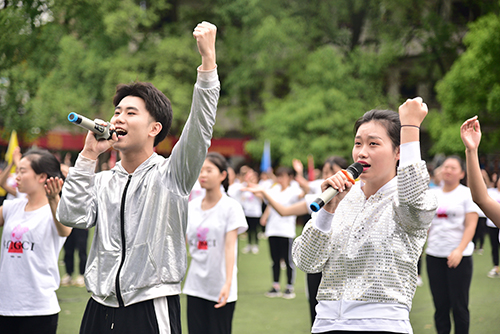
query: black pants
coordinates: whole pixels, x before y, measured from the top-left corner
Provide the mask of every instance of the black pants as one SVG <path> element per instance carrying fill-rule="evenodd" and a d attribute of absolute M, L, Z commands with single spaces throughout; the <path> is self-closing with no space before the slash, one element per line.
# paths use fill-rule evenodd
<path fill-rule="evenodd" d="M 82 276 L 85 271 L 86 262 L 87 258 L 87 248 L 88 230 L 84 229 L 80 229 L 74 228 L 71 233 L 67 238 L 64 245 L 64 252 L 65 250 L 64 260 L 67 274 L 71 276 L 74 271 L 74 254 L 76 248 L 78 250 L 79 258 L 79 272 Z"/>
<path fill-rule="evenodd" d="M 273 282 L 279 282 L 281 267 L 281 258 L 285 261 L 287 269 L 287 284 L 291 285 L 294 284 L 295 278 L 295 265 L 292 259 L 291 251 L 293 240 L 292 238 L 278 237 L 268 237 L 269 242 L 271 258 L 273 263 L 272 267 L 273 275 Z"/>
<path fill-rule="evenodd" d="M 495 228 L 491 227 L 487 227 L 487 229 L 490 239 L 492 250 L 492 258 L 494 266 L 498 266 L 499 264 L 499 238 L 498 240 L 499 233 L 499 229 L 495 227 Z"/>
<path fill-rule="evenodd" d="M 309 274 L 308 273 L 306 278 L 307 282 L 308 296 L 310 312 L 311 324 L 313 324 L 316 316 L 316 313 L 315 308 L 318 303 L 317 299 L 316 298 L 318 290 L 322 278 L 322 274 L 321 272 L 319 273 Z"/>
<path fill-rule="evenodd" d="M 102 305 L 90 298 L 83 317 L 80 330 L 80 334 L 102 334 L 107 333 L 134 334 L 138 333 L 159 334 L 159 327 L 153 300 L 149 300 L 130 305 L 126 307 L 114 308 Z M 180 299 L 178 295 L 163 297 L 167 299 L 169 323 L 171 334 L 181 334 L 180 303 Z"/>
<path fill-rule="evenodd" d="M 226 305 L 221 308 L 215 308 L 216 303 L 208 300 L 187 295 L 187 310 L 188 330 L 189 334 L 230 334 L 232 329 L 232 321 L 236 302 L 227 303 Z"/>
<path fill-rule="evenodd" d="M 463 257 L 459 265 L 455 268 L 449 268 L 447 264 L 447 258 L 439 258 L 427 255 L 427 269 L 430 287 L 433 298 L 435 309 L 434 317 L 436 329 L 438 334 L 449 334 L 451 329 L 450 311 L 453 312 L 454 326 L 456 334 L 464 334 L 469 333 L 470 317 L 468 308 L 469 298 L 469 293 L 473 269 L 473 261 L 471 256 Z"/>
<path fill-rule="evenodd" d="M 41 316 L 0 316 L 0 333 L 17 334 L 30 334 L 34 333 L 41 334 L 55 334 L 57 329 L 58 319 L 58 313 L 53 315 Z"/>
<path fill-rule="evenodd" d="M 484 243 L 484 236 L 486 232 L 486 226 L 487 228 L 486 221 L 486 217 L 479 217 L 477 222 L 475 234 L 473 238 L 473 241 L 475 245 L 479 245 L 479 249 L 483 249 Z"/>
<path fill-rule="evenodd" d="M 260 218 L 256 217 L 246 217 L 247 223 L 249 227 L 247 231 L 248 237 L 248 244 L 254 245 L 258 245 L 257 227 L 260 225 Z"/>

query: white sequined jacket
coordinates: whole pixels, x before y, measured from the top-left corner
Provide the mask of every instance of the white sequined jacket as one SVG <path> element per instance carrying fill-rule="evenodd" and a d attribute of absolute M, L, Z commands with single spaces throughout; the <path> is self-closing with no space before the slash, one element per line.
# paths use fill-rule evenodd
<path fill-rule="evenodd" d="M 417 263 L 426 239 L 428 229 L 437 207 L 436 199 L 428 190 L 429 177 L 424 160 L 399 168 L 396 177 L 385 185 L 367 200 L 358 181 L 340 203 L 333 217 L 331 230 L 326 233 L 317 228 L 311 220 L 307 223 L 301 236 L 294 241 L 292 253 L 295 263 L 302 270 L 308 273 L 322 272 L 323 276 L 317 296 L 318 300 L 346 302 L 338 308 L 340 313 L 331 317 L 342 317 L 347 305 L 368 305 L 372 307 L 378 303 L 395 304 L 409 312 L 416 288 L 417 270 Z M 375 309 L 373 318 L 400 319 L 400 314 L 379 314 Z M 353 318 L 371 317 L 370 315 L 353 312 Z"/>

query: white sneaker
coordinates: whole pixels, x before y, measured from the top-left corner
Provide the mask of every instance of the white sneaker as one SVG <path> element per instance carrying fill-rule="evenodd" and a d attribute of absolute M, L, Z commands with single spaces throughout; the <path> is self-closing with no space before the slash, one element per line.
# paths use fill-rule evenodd
<path fill-rule="evenodd" d="M 63 286 L 67 286 L 71 285 L 72 281 L 72 277 L 70 275 L 66 274 L 61 278 L 61 282 L 60 285 Z"/>
<path fill-rule="evenodd" d="M 418 287 L 422 286 L 423 284 L 423 282 L 421 276 L 417 276 L 417 281 L 416 283 Z"/>
<path fill-rule="evenodd" d="M 269 291 L 265 293 L 265 296 L 270 298 L 281 297 L 282 295 L 282 294 L 279 289 L 275 289 L 273 286 Z"/>
<path fill-rule="evenodd" d="M 259 247 L 257 245 L 253 245 L 251 249 L 251 252 L 254 254 L 258 254 L 259 252 Z"/>
<path fill-rule="evenodd" d="M 85 283 L 84 278 L 82 275 L 79 275 L 73 283 L 74 286 L 81 287 L 85 287 Z"/>
<path fill-rule="evenodd" d="M 499 278 L 500 276 L 499 272 L 496 270 L 498 269 L 492 268 L 488 274 L 487 273 L 487 277 L 492 278 Z"/>
<path fill-rule="evenodd" d="M 296 296 L 293 290 L 294 289 L 289 289 L 287 288 L 284 293 L 283 296 L 283 298 L 288 299 L 294 299 Z"/>

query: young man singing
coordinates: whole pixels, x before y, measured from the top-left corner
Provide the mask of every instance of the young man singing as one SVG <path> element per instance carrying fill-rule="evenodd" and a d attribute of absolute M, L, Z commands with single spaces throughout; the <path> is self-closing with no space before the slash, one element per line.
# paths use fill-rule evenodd
<path fill-rule="evenodd" d="M 92 294 L 83 317 L 80 333 L 103 333 L 112 330 L 118 333 L 181 333 L 180 302 L 181 282 L 187 267 L 185 239 L 189 194 L 198 176 L 209 146 L 215 119 L 220 87 L 217 73 L 215 51 L 216 27 L 208 22 L 202 22 L 193 31 L 202 60 L 194 90 L 191 112 L 180 138 L 168 160 L 154 153 L 154 147 L 166 137 L 172 122 L 172 111 L 169 99 L 150 83 L 134 83 L 130 85 L 119 85 L 113 100 L 115 110 L 110 122 L 116 132 L 110 140 L 97 141 L 93 133 L 89 131 L 84 147 L 66 180 L 57 213 L 60 221 L 65 225 L 77 228 L 89 228 L 95 226 L 94 237 L 86 267 L 85 277 L 86 287 Z M 120 152 L 121 160 L 112 170 L 94 174 L 98 156 L 111 147 Z"/>

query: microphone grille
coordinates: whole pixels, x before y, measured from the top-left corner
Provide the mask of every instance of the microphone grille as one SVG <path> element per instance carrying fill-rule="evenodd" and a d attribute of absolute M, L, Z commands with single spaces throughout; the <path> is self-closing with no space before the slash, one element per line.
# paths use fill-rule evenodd
<path fill-rule="evenodd" d="M 363 171 L 363 166 L 359 162 L 355 162 L 348 167 L 347 170 L 348 171 L 350 172 L 354 179 L 358 178 L 359 176 Z"/>

